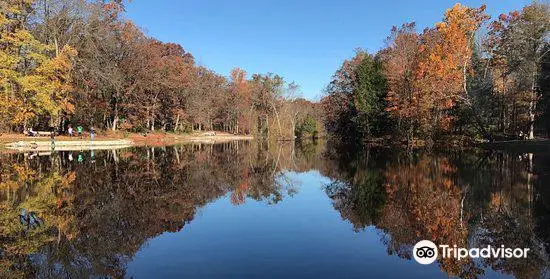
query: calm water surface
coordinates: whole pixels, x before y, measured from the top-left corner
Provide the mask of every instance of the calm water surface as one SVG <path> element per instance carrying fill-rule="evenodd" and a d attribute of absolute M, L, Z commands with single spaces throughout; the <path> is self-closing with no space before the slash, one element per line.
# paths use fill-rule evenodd
<path fill-rule="evenodd" d="M 431 152 L 423 151 L 408 152 L 389 149 L 358 150 L 325 144 L 278 144 L 236 142 L 214 145 L 190 145 L 106 151 L 0 154 L 0 278 L 351 278 L 548 278 L 550 243 L 550 152 L 521 153 L 508 151 Z M 464 247 L 500 246 L 530 248 L 528 259 L 508 259 L 466 260 L 442 259 L 425 267 L 412 259 L 412 246 L 421 239 Z"/>

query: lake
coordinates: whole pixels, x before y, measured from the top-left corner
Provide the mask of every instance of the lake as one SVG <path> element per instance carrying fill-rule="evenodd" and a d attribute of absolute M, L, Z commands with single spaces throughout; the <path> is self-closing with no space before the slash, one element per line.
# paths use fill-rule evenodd
<path fill-rule="evenodd" d="M 479 150 L 448 152 L 384 148 L 358 149 L 321 142 L 296 144 L 253 141 L 209 145 L 201 144 L 99 151 L 0 154 L 0 278 L 414 278 L 549 278 L 550 229 L 550 152 L 521 153 L 503 150 Z M 430 265 L 420 265 L 413 257 L 413 245 L 424 239 L 440 244 L 469 248 L 503 245 L 530 249 L 527 258 L 440 258 Z"/>

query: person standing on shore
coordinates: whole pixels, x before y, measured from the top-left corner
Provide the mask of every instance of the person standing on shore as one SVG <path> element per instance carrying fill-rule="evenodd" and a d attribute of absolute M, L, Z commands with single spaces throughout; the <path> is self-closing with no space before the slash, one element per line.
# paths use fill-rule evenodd
<path fill-rule="evenodd" d="M 95 131 L 93 127 L 90 127 L 90 137 L 92 142 L 94 141 L 95 135 Z"/>
<path fill-rule="evenodd" d="M 78 125 L 80 126 L 77 126 L 77 132 L 80 139 L 82 139 L 82 134 L 83 130 L 82 126 Z"/>
<path fill-rule="evenodd" d="M 71 137 L 73 136 L 73 129 L 71 125 L 69 125 L 68 130 L 68 136 Z"/>

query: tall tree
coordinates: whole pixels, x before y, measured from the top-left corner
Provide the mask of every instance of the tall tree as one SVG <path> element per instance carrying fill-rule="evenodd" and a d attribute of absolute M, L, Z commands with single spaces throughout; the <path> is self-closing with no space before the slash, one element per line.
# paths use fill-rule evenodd
<path fill-rule="evenodd" d="M 52 59 L 53 46 L 40 42 L 30 32 L 27 27 L 29 17 L 32 11 L 33 1 L 25 0 L 11 0 L 0 3 L 0 62 L 0 92 L 2 100 L 2 105 L 0 110 L 1 122 L 10 123 L 13 128 L 21 127 L 25 129 L 30 125 L 36 123 L 39 117 L 46 117 L 52 126 L 56 124 L 62 112 L 71 112 L 73 108 L 71 100 L 70 72 L 72 68 L 72 59 L 77 53 L 70 47 L 66 46 L 57 56 Z"/>
<path fill-rule="evenodd" d="M 355 101 L 353 96 L 356 91 L 357 82 L 356 81 L 357 76 L 356 71 L 359 66 L 368 54 L 365 50 L 356 49 L 356 55 L 352 58 L 343 62 L 341 66 L 334 74 L 330 83 L 326 89 L 327 95 L 321 101 L 325 113 L 323 121 L 327 132 L 337 137 L 348 140 L 357 140 L 359 133 L 355 125 L 354 119 L 357 114 L 355 106 Z"/>
<path fill-rule="evenodd" d="M 388 47 L 382 51 L 381 55 L 384 63 L 384 73 L 387 79 L 388 94 L 387 95 L 387 110 L 390 116 L 397 120 L 397 131 L 401 136 L 405 135 L 409 142 L 412 140 L 413 134 L 417 126 L 416 119 L 420 118 L 417 101 L 418 100 L 412 96 L 415 91 L 415 73 L 418 66 L 419 36 L 415 30 L 415 23 L 408 23 L 399 27 L 392 27 L 391 34 L 387 39 Z"/>
<path fill-rule="evenodd" d="M 355 86 L 353 96 L 355 109 L 357 113 L 354 121 L 363 137 L 368 138 L 374 134 L 377 135 L 382 131 L 385 120 L 386 79 L 382 71 L 382 63 L 376 58 L 371 55 L 366 55 L 355 71 Z"/>
<path fill-rule="evenodd" d="M 535 127 L 537 104 L 540 98 L 540 90 L 538 83 L 540 79 L 541 67 L 543 59 L 550 54 L 547 48 L 548 42 L 548 35 L 550 31 L 550 11 L 548 5 L 536 2 L 523 8 L 521 12 L 515 11 L 500 15 L 499 19 L 492 23 L 487 43 L 490 48 L 493 64 L 501 82 L 497 89 L 505 96 L 511 96 L 507 98 L 512 103 L 513 109 L 518 106 L 517 104 L 523 102 L 523 114 L 517 115 L 514 121 L 516 125 L 526 126 L 526 128 L 520 128 L 520 132 L 525 132 L 531 140 L 535 137 Z"/>
<path fill-rule="evenodd" d="M 241 130 L 250 134 L 251 128 L 251 121 L 252 107 L 251 92 L 247 78 L 247 72 L 239 68 L 235 68 L 230 72 L 231 80 L 231 85 L 228 107 L 228 121 L 232 131 L 239 133 Z"/>
<path fill-rule="evenodd" d="M 444 20 L 436 25 L 434 29 L 425 30 L 421 37 L 421 41 L 419 53 L 419 65 L 416 73 L 417 79 L 417 96 L 420 100 L 418 109 L 426 111 L 426 117 L 422 118 L 420 126 L 429 138 L 433 138 L 439 132 L 449 131 L 454 117 L 451 110 L 459 103 L 472 104 L 467 89 L 467 74 L 470 67 L 474 34 L 486 17 L 484 13 L 485 6 L 478 8 L 471 8 L 457 4 L 446 11 Z"/>

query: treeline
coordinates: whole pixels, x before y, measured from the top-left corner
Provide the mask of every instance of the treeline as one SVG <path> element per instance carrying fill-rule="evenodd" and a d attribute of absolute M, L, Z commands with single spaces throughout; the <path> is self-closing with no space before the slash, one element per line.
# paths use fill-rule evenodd
<path fill-rule="evenodd" d="M 374 54 L 358 49 L 354 57 L 344 62 L 334 75 L 322 103 L 325 112 L 324 123 L 328 133 L 341 139 L 370 141 L 381 138 L 389 138 L 397 142 L 413 143 L 417 140 L 430 143 L 455 139 L 460 143 L 477 140 L 530 139 L 550 133 L 550 45 L 549 41 L 550 13 L 548 4 L 534 2 L 521 10 L 503 14 L 493 21 L 485 12 L 485 6 L 473 8 L 458 4 L 447 10 L 442 21 L 420 33 L 415 30 L 415 22 L 392 28 L 386 42 L 386 47 Z"/>
<path fill-rule="evenodd" d="M 248 78 L 244 70 L 235 67 L 230 77 L 222 76 L 205 67 L 196 64 L 192 55 L 179 44 L 162 42 L 148 36 L 138 27 L 124 17 L 125 5 L 122 0 L 104 1 L 58 0 L 9 0 L 0 2 L 0 99 L 0 131 L 21 131 L 33 127 L 40 129 L 53 128 L 61 131 L 71 124 L 114 130 L 121 129 L 137 132 L 159 130 L 182 132 L 197 130 L 217 130 L 235 133 L 258 133 L 293 139 L 294 133 L 308 116 L 316 118 L 315 105 L 299 97 L 299 87 L 274 74 L 255 74 Z"/>

